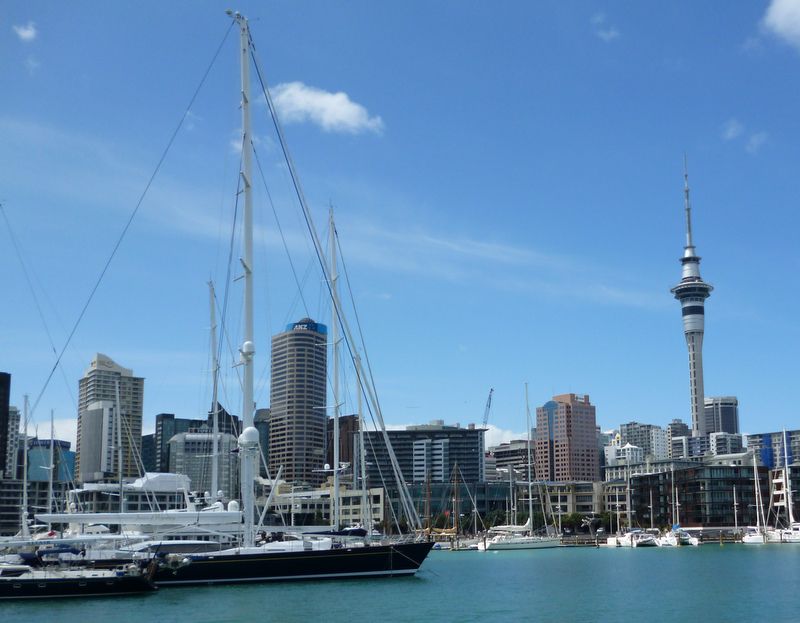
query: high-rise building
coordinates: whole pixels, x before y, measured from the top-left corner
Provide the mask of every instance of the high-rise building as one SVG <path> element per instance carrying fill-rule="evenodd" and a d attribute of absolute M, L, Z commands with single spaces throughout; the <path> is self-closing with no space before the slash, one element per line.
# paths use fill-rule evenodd
<path fill-rule="evenodd" d="M 738 399 L 734 396 L 724 396 L 722 397 L 706 397 L 704 401 L 704 411 L 705 425 L 707 433 L 721 432 L 735 434 L 739 433 Z"/>
<path fill-rule="evenodd" d="M 184 474 L 190 478 L 192 489 L 201 493 L 208 492 L 215 494 L 212 488 L 212 454 L 214 442 L 214 434 L 210 432 L 183 432 L 175 435 L 169 441 L 169 473 Z M 222 490 L 225 496 L 236 496 L 239 486 L 239 460 L 237 454 L 231 451 L 237 448 L 237 437 L 227 433 L 217 433 L 218 467 L 218 490 Z"/>
<path fill-rule="evenodd" d="M 9 473 L 8 463 L 9 445 L 9 426 L 10 392 L 11 374 L 4 372 L 0 372 L 0 472 Z"/>
<path fill-rule="evenodd" d="M 76 453 L 76 468 L 78 479 L 83 482 L 118 476 L 118 449 L 121 445 L 122 459 L 122 476 L 127 478 L 136 477 L 140 474 L 139 462 L 141 451 L 144 378 L 134 376 L 132 370 L 124 368 L 105 355 L 97 353 L 79 383 L 79 396 Z M 117 405 L 117 386 L 119 390 L 119 420 Z"/>
<path fill-rule="evenodd" d="M 537 408 L 536 469 L 536 479 L 555 481 L 568 481 L 572 480 L 593 481 L 599 480 L 599 464 L 596 429 L 596 417 L 595 406 L 591 405 L 588 395 L 565 394 L 554 396 L 552 400 Z"/>
<path fill-rule="evenodd" d="M 650 424 L 644 424 L 637 422 L 628 422 L 630 423 L 620 425 L 620 431 L 621 445 L 631 444 L 638 447 L 642 450 L 644 458 L 652 460 L 660 460 L 668 458 L 669 453 L 668 449 L 667 432 L 662 428 L 656 425 Z"/>
<path fill-rule="evenodd" d="M 673 449 L 672 440 L 681 437 L 687 437 L 691 435 L 691 430 L 689 426 L 680 419 L 674 419 L 666 426 L 668 450 L 668 458 L 677 458 L 682 456 L 683 447 L 680 443 L 677 447 L 679 453 L 673 456 Z"/>
<path fill-rule="evenodd" d="M 354 448 L 354 440 L 359 428 L 359 416 L 355 414 L 339 416 L 339 457 L 340 463 L 348 463 L 352 465 L 355 461 Z M 334 436 L 333 432 L 334 418 L 330 417 L 327 423 L 326 463 L 333 465 L 334 461 L 333 457 L 334 455 L 333 450 Z"/>
<path fill-rule="evenodd" d="M 688 174 L 685 173 L 685 189 L 686 243 L 682 260 L 682 280 L 670 290 L 681 304 L 684 332 L 688 348 L 689 362 L 690 391 L 692 422 L 692 435 L 697 436 L 706 436 L 710 431 L 706 430 L 704 411 L 704 392 L 702 350 L 704 331 L 704 300 L 709 297 L 713 287 L 701 279 L 699 266 L 701 258 L 696 253 L 692 238 L 691 219 L 691 207 L 689 197 Z"/>
<path fill-rule="evenodd" d="M 274 476 L 282 465 L 283 469 L 282 478 L 293 483 L 321 484 L 324 479 L 323 468 L 325 458 L 327 365 L 327 327 L 307 317 L 288 325 L 285 331 L 272 337 L 271 356 L 271 377 L 269 435 L 269 472 Z"/>

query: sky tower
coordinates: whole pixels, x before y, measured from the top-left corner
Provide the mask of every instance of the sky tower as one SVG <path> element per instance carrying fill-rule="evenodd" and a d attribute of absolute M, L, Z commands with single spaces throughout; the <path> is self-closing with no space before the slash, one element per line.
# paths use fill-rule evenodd
<path fill-rule="evenodd" d="M 685 188 L 686 243 L 681 261 L 682 265 L 682 277 L 680 283 L 670 290 L 681 304 L 684 332 L 688 348 L 689 362 L 692 427 L 692 436 L 703 436 L 707 434 L 704 412 L 704 390 L 702 352 L 704 329 L 704 301 L 709 297 L 713 287 L 701 279 L 699 267 L 700 258 L 696 253 L 692 238 L 691 221 L 691 208 L 689 196 L 688 173 L 685 166 L 684 174 Z"/>

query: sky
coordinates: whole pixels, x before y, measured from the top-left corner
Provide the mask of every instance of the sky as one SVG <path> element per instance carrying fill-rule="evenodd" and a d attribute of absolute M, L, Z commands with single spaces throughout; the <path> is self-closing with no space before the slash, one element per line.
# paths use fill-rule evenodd
<path fill-rule="evenodd" d="M 797 387 L 800 158 L 800 0 L 730 3 L 516 2 L 242 2 L 233 8 L 248 16 L 256 50 L 320 236 L 326 238 L 328 209 L 333 206 L 341 250 L 386 421 L 391 425 L 481 422 L 489 389 L 494 388 L 487 444 L 524 435 L 526 382 L 532 411 L 560 392 L 589 394 L 603 430 L 632 420 L 664 426 L 675 417 L 690 423 L 688 364 L 679 306 L 668 290 L 679 281 L 684 237 L 683 166 L 687 156 L 695 240 L 704 279 L 715 287 L 706 304 L 704 363 L 706 396 L 737 395 L 742 433 L 800 427 L 793 387 Z M 51 409 L 58 437 L 74 440 L 78 381 L 98 351 L 145 378 L 144 429 L 151 432 L 157 412 L 199 418 L 211 405 L 208 280 L 215 281 L 221 308 L 232 256 L 220 401 L 233 413 L 242 413 L 232 352 L 242 337 L 239 231 L 234 229 L 241 126 L 237 37 L 220 2 L 9 2 L 0 9 L 0 269 L 3 297 L 0 315 L 0 370 L 12 373 L 11 404 L 22 407 L 24 393 L 37 403 L 30 428 L 47 437 Z M 306 314 L 329 325 L 330 305 L 258 81 L 254 79 L 256 291 L 256 401 L 269 406 L 269 337 Z M 132 214 L 133 218 L 91 300 L 90 295 Z M 346 390 L 343 410 L 355 411 L 355 392 Z M 353 370 L 345 366 L 344 382 L 352 387 Z"/>

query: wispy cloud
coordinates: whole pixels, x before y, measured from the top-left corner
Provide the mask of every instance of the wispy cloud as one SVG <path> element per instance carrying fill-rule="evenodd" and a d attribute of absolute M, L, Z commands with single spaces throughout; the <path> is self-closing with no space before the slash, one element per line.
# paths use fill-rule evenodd
<path fill-rule="evenodd" d="M 731 118 L 723 125 L 722 134 L 722 138 L 727 141 L 735 139 L 741 135 L 744 130 L 744 126 L 735 118 Z"/>
<path fill-rule="evenodd" d="M 30 55 L 25 62 L 25 66 L 29 74 L 33 75 L 40 66 L 40 64 L 36 58 Z"/>
<path fill-rule="evenodd" d="M 748 153 L 753 154 L 758 153 L 763 146 L 767 141 L 768 137 L 767 133 L 762 131 L 751 134 L 748 140 L 745 148 Z"/>
<path fill-rule="evenodd" d="M 772 0 L 763 18 L 761 23 L 763 30 L 772 35 L 773 35 L 794 47 L 800 51 L 800 1 L 796 0 Z"/>
<path fill-rule="evenodd" d="M 346 92 L 330 92 L 295 81 L 277 85 L 273 90 L 273 99 L 281 119 L 287 123 L 312 122 L 327 132 L 336 132 L 354 134 L 369 132 L 380 134 L 384 128 L 384 123 L 380 116 L 371 116 L 365 107 L 351 100 Z"/>
<path fill-rule="evenodd" d="M 26 42 L 30 42 L 36 39 L 37 35 L 37 30 L 34 23 L 30 20 L 25 26 L 17 25 L 13 25 L 12 27 L 14 31 L 20 40 Z"/>
<path fill-rule="evenodd" d="M 594 28 L 594 32 L 597 37 L 606 43 L 609 43 L 620 36 L 619 30 L 608 22 L 605 13 L 596 13 L 591 19 L 591 23 Z"/>

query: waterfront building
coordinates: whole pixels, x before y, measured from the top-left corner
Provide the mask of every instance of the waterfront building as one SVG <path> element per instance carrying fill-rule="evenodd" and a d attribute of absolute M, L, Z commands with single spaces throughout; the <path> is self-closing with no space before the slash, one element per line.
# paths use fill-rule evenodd
<path fill-rule="evenodd" d="M 170 462 L 168 471 L 173 474 L 183 474 L 189 477 L 192 490 L 201 493 L 208 492 L 213 495 L 218 492 L 212 490 L 212 459 L 214 434 L 210 432 L 192 432 L 178 433 L 169 440 L 169 452 Z M 239 457 L 234 451 L 238 446 L 237 437 L 227 433 L 216 433 L 219 471 L 218 472 L 218 490 L 222 491 L 224 496 L 236 497 L 239 489 Z"/>
<path fill-rule="evenodd" d="M 485 478 L 484 453 L 484 429 L 471 424 L 466 428 L 444 425 L 443 420 L 435 420 L 426 425 L 409 426 L 404 430 L 388 430 L 387 433 L 405 482 L 425 483 L 429 477 L 432 483 L 451 482 L 457 464 L 459 472 L 459 480 L 468 483 L 484 482 Z M 364 441 L 367 464 L 368 485 L 391 486 L 394 480 L 393 471 L 382 431 L 364 431 Z M 359 436 L 354 434 L 355 456 L 359 456 Z"/>
<path fill-rule="evenodd" d="M 283 465 L 283 477 L 287 482 L 317 485 L 322 483 L 325 454 L 327 371 L 327 327 L 308 318 L 304 318 L 299 321 L 288 325 L 285 331 L 272 337 L 269 437 L 269 471 L 274 476 Z"/>
<path fill-rule="evenodd" d="M 595 406 L 591 404 L 588 395 L 565 394 L 555 396 L 543 406 L 537 408 L 536 469 L 536 477 L 541 480 L 562 481 L 572 481 L 576 480 L 593 481 L 599 480 L 599 463 L 597 443 Z"/>
<path fill-rule="evenodd" d="M 682 259 L 682 277 L 680 283 L 670 290 L 681 304 L 684 333 L 688 348 L 689 364 L 690 398 L 693 436 L 704 436 L 708 435 L 704 413 L 704 387 L 702 349 L 704 333 L 704 304 L 713 289 L 711 285 L 703 281 L 700 275 L 700 258 L 696 253 L 692 238 L 691 207 L 689 195 L 688 174 L 685 173 L 684 201 L 686 224 L 686 242 Z"/>
<path fill-rule="evenodd" d="M 120 366 L 107 356 L 97 352 L 83 377 L 79 382 L 79 393 L 76 456 L 76 467 L 78 479 L 83 482 L 118 476 L 117 450 L 120 445 L 122 453 L 122 477 L 136 477 L 140 473 L 139 458 L 141 454 L 141 442 L 144 378 L 134 376 L 132 370 Z M 119 414 L 117 410 L 117 387 L 119 394 Z M 120 429 L 122 438 L 121 445 L 118 439 Z"/>
<path fill-rule="evenodd" d="M 12 437 L 16 437 L 15 431 L 18 430 L 18 425 L 13 434 L 10 434 L 11 430 L 10 413 L 10 397 L 11 375 L 5 372 L 0 372 L 0 480 L 4 477 L 12 477 L 13 466 L 9 460 L 10 440 Z"/>
<path fill-rule="evenodd" d="M 310 489 L 298 488 L 284 483 L 278 487 L 271 503 L 271 510 L 282 516 L 286 526 L 325 525 L 330 524 L 331 498 L 333 491 L 332 482 L 320 488 Z M 361 489 L 351 489 L 340 485 L 340 514 L 344 525 L 360 524 L 363 517 L 361 507 L 363 497 L 365 492 L 368 507 L 366 513 L 374 525 L 383 523 L 385 518 L 384 488 L 380 487 L 369 488 L 365 491 Z M 267 497 L 261 497 L 257 502 L 260 506 L 265 503 Z"/>
<path fill-rule="evenodd" d="M 636 475 L 631 479 L 632 505 L 636 515 L 645 527 L 650 527 L 649 515 L 652 493 L 653 523 L 657 528 L 671 526 L 675 518 L 683 527 L 731 527 L 738 523 L 740 527 L 756 524 L 752 454 L 718 457 L 706 464 L 697 464 L 670 472 Z M 759 479 L 763 500 L 769 500 L 769 473 L 767 467 L 758 467 Z M 793 485 L 800 484 L 800 473 L 793 481 Z M 736 490 L 737 507 L 734 506 L 734 486 Z"/>
<path fill-rule="evenodd" d="M 657 425 L 649 424 L 643 424 L 635 421 L 624 424 L 621 424 L 619 430 L 622 445 L 631 444 L 642 449 L 644 457 L 648 457 L 652 460 L 659 460 L 668 458 L 667 431 Z"/>
<path fill-rule="evenodd" d="M 18 467 L 17 460 L 20 447 L 20 442 L 23 436 L 20 432 L 21 419 L 19 410 L 13 406 L 9 406 L 8 414 L 7 427 L 6 455 L 4 464 L 0 464 L 0 473 L 0 479 L 4 478 L 16 478 Z"/>
<path fill-rule="evenodd" d="M 74 482 L 75 458 L 75 453 L 70 450 L 71 445 L 70 441 L 33 438 L 29 440 L 28 445 L 27 478 L 29 482 L 49 482 L 51 466 L 53 470 L 53 478 L 55 482 Z M 50 450 L 51 442 L 53 446 L 52 466 L 50 462 Z"/>
<path fill-rule="evenodd" d="M 705 425 L 707 433 L 721 432 L 735 434 L 739 433 L 738 399 L 734 396 L 724 396 L 722 397 L 706 397 L 704 403 L 704 409 Z"/>

